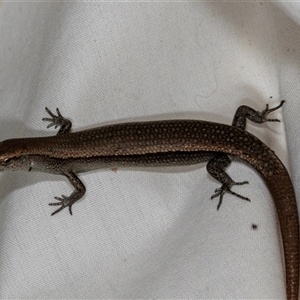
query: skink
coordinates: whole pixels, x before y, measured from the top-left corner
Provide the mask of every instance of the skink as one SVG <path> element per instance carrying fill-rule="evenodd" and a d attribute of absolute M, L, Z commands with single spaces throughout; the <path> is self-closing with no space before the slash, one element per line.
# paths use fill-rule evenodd
<path fill-rule="evenodd" d="M 299 225 L 296 201 L 293 187 L 289 174 L 280 160 L 271 149 L 253 135 L 245 131 L 246 119 L 259 123 L 270 121 L 279 121 L 275 119 L 267 119 L 267 114 L 283 106 L 284 100 L 277 107 L 269 109 L 268 105 L 261 113 L 247 106 L 240 106 L 237 110 L 231 126 L 222 124 L 197 120 L 166 120 L 162 121 L 126 123 L 107 126 L 71 133 L 72 124 L 69 120 L 63 117 L 57 108 L 57 116 L 46 108 L 51 117 L 42 119 L 51 123 L 47 127 L 55 126 L 60 128 L 56 136 L 33 138 L 14 139 L 6 140 L 0 143 L 0 170 L 42 171 L 66 176 L 74 188 L 73 193 L 69 196 L 54 197 L 58 201 L 49 205 L 60 206 L 52 215 L 67 207 L 72 215 L 72 205 L 85 195 L 86 188 L 76 174 L 82 172 L 106 167 L 111 168 L 134 166 L 163 166 L 190 165 L 208 161 L 207 168 L 209 174 L 220 182 L 221 186 L 211 198 L 219 197 L 218 209 L 221 204 L 225 193 L 230 193 L 244 200 L 250 200 L 230 190 L 235 184 L 243 184 L 248 182 L 235 182 L 226 174 L 225 169 L 230 163 L 230 156 L 235 156 L 247 162 L 261 174 L 274 200 L 279 218 L 285 257 L 286 283 L 286 294 L 288 300 L 298 300 L 299 280 Z"/>

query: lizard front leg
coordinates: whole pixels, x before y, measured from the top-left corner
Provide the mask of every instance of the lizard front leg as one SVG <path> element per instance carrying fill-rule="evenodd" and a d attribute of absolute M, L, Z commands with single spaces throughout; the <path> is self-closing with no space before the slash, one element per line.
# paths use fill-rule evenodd
<path fill-rule="evenodd" d="M 50 206 L 60 206 L 60 208 L 59 208 L 52 213 L 51 216 L 55 215 L 63 209 L 67 207 L 69 207 L 69 211 L 72 216 L 72 205 L 77 201 L 83 197 L 86 191 L 86 189 L 84 185 L 80 179 L 71 171 L 69 171 L 62 174 L 67 177 L 70 182 L 75 189 L 71 195 L 69 196 L 62 195 L 62 197 L 53 197 L 59 202 L 49 203 Z"/>
<path fill-rule="evenodd" d="M 60 112 L 58 108 L 56 108 L 57 116 L 55 115 L 46 107 L 45 109 L 51 117 L 52 118 L 44 118 L 41 120 L 46 121 L 51 123 L 46 127 L 49 128 L 53 126 L 55 127 L 55 129 L 60 126 L 59 132 L 58 130 L 57 135 L 64 134 L 66 134 L 70 132 L 72 125 L 71 121 L 70 120 L 63 117 Z"/>

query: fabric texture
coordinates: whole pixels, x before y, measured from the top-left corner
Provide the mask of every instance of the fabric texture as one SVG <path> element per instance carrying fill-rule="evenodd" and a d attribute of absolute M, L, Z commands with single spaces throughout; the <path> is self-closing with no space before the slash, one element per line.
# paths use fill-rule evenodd
<path fill-rule="evenodd" d="M 262 111 L 268 102 L 271 108 L 278 105 L 283 98 L 287 101 L 282 109 L 271 114 L 272 118 L 279 118 L 282 123 L 248 124 L 246 129 L 256 135 L 275 151 L 290 171 L 298 199 L 300 199 L 299 133 L 300 7 L 299 3 L 235 2 L 93 2 L 89 3 L 15 2 L 0 2 L 0 96 L 1 101 L 0 120 L 1 126 L 0 139 L 56 135 L 54 128 L 46 130 L 46 123 L 40 119 L 47 116 L 44 107 L 48 107 L 54 112 L 57 106 L 63 115 L 73 120 L 73 131 L 117 122 L 181 118 L 200 119 L 230 124 L 238 106 L 245 104 Z M 189 298 L 216 299 L 285 298 L 284 264 L 275 208 L 268 190 L 258 174 L 246 164 L 234 161 L 227 171 L 235 181 L 249 180 L 249 184 L 234 187 L 234 191 L 252 199 L 250 204 L 231 195 L 225 195 L 221 209 L 217 211 L 217 199 L 210 201 L 210 197 L 220 185 L 207 174 L 204 164 L 187 168 L 122 170 L 100 170 L 79 175 L 88 191 L 83 199 L 73 206 L 73 217 L 66 209 L 51 218 L 55 208 L 47 205 L 56 196 L 73 192 L 69 182 L 61 176 L 39 173 L 14 172 L 0 174 L 0 191 L 0 298 Z"/>

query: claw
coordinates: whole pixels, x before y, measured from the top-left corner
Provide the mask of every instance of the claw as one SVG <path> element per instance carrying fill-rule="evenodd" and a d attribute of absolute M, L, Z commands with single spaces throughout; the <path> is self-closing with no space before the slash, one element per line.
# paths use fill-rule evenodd
<path fill-rule="evenodd" d="M 61 117 L 62 119 L 62 116 L 58 108 L 56 108 L 56 110 L 58 117 Z"/>

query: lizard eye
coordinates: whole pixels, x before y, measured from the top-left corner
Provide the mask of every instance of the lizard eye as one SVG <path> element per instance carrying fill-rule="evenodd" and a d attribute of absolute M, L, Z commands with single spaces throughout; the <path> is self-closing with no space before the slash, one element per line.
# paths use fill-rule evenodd
<path fill-rule="evenodd" d="M 3 161 L 4 166 L 5 165 L 7 165 L 11 162 L 11 158 L 5 158 Z"/>

